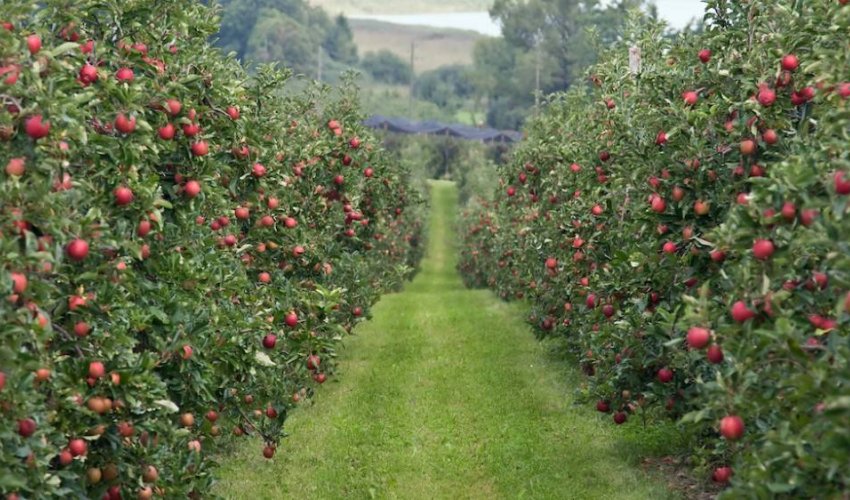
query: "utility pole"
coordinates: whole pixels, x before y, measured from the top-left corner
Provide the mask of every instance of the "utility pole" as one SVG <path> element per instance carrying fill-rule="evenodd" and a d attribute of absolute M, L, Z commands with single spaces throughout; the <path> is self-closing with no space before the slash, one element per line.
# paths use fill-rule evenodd
<path fill-rule="evenodd" d="M 414 93 L 415 71 L 415 40 L 412 39 L 410 49 L 410 58 L 411 76 L 409 92 L 408 118 L 411 119 L 413 118 L 413 103 Z"/>
<path fill-rule="evenodd" d="M 323 73 L 323 53 L 321 44 L 319 44 L 318 49 L 318 53 L 317 57 L 318 63 L 317 76 L 317 80 L 322 83 Z"/>
<path fill-rule="evenodd" d="M 535 82 L 535 116 L 539 114 L 540 96 L 540 83 L 541 61 L 541 55 L 540 42 L 538 38 L 536 45 L 536 49 Z"/>

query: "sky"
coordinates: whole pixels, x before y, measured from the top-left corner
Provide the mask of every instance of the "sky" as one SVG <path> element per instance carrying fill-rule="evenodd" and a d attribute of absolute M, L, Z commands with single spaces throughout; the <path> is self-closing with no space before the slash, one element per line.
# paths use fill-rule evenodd
<path fill-rule="evenodd" d="M 406 15 L 354 15 L 349 17 L 356 18 L 372 19 L 403 24 L 421 25 L 474 30 L 490 36 L 498 36 L 501 31 L 500 27 L 490 18 L 487 12 L 462 13 L 454 12 L 449 13 L 412 14 Z M 704 12 L 704 0 L 654 0 L 660 17 L 666 20 L 673 28 L 682 29 L 692 18 L 701 18 Z"/>
<path fill-rule="evenodd" d="M 683 28 L 689 20 L 695 17 L 700 19 L 704 13 L 705 5 L 702 0 L 655 0 L 660 17 L 666 20 L 675 28 Z"/>

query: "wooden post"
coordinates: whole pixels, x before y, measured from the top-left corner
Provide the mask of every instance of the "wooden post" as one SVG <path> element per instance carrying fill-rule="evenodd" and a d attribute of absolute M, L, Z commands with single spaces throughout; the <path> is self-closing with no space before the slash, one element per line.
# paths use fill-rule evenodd
<path fill-rule="evenodd" d="M 415 40 L 412 39 L 410 49 L 410 56 L 411 78 L 409 90 L 409 104 L 408 115 L 412 120 L 413 116 L 413 103 L 414 93 L 415 71 Z"/>

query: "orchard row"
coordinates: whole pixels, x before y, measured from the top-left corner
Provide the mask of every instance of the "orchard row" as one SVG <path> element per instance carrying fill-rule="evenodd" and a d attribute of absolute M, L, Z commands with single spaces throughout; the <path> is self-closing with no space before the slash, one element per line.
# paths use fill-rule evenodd
<path fill-rule="evenodd" d="M 850 492 L 850 427 L 850 181 L 850 46 L 845 35 L 850 29 L 850 8 L 844 1 L 708 0 L 705 32 L 664 38 L 661 26 L 635 18 L 627 36 L 590 70 L 590 85 L 555 97 L 531 125 L 528 138 L 500 173 L 502 186 L 494 198 L 467 210 L 461 269 L 470 285 L 488 285 L 507 299 L 528 299 L 532 305 L 531 321 L 540 335 L 564 337 L 587 376 L 586 396 L 618 425 L 636 415 L 674 419 L 691 439 L 697 470 L 718 483 L 731 483 L 730 497 L 764 498 L 785 495 L 806 498 L 829 498 Z"/>
<path fill-rule="evenodd" d="M 209 497 L 215 458 L 235 435 L 260 435 L 266 443 L 262 455 L 274 456 L 287 413 L 333 373 L 335 349 L 383 292 L 396 287 L 414 271 L 421 253 L 418 191 L 410 189 L 406 173 L 390 163 L 362 128 L 354 90 L 307 86 L 301 92 L 290 89 L 288 73 L 263 66 L 253 74 L 208 44 L 218 29 L 215 12 L 198 2 L 139 0 L 106 3 L 94 0 L 4 1 L 0 9 L 0 165 L 6 166 L 0 176 L 0 445 L 0 491 L 8 498 Z"/>

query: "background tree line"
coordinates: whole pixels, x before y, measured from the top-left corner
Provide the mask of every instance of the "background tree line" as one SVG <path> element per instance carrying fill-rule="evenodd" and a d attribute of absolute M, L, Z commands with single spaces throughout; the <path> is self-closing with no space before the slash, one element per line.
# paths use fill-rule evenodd
<path fill-rule="evenodd" d="M 410 62 L 388 50 L 367 53 L 361 58 L 347 19 L 343 15 L 333 18 L 320 8 L 309 6 L 306 0 L 221 0 L 223 18 L 218 43 L 223 49 L 235 51 L 240 59 L 258 62 L 280 61 L 300 73 L 314 78 L 318 75 L 319 57 L 323 57 L 323 80 L 334 82 L 345 69 L 356 68 L 367 76 L 362 82 L 366 89 L 365 102 L 366 111 L 378 114 L 407 115 L 411 118 L 474 122 L 502 129 L 519 129 L 534 110 L 536 88 L 544 95 L 566 90 L 579 81 L 585 68 L 595 62 L 599 51 L 620 39 L 630 10 L 641 9 L 651 18 L 658 17 L 649 0 L 618 0 L 604 3 L 600 0 L 495 0 L 489 14 L 503 27 L 503 37 L 484 37 L 475 44 L 472 65 L 449 65 L 414 75 Z M 388 99 L 387 86 L 394 88 L 396 100 Z M 380 89 L 381 94 L 368 95 L 369 88 Z M 407 85 L 414 98 L 408 102 Z"/>

